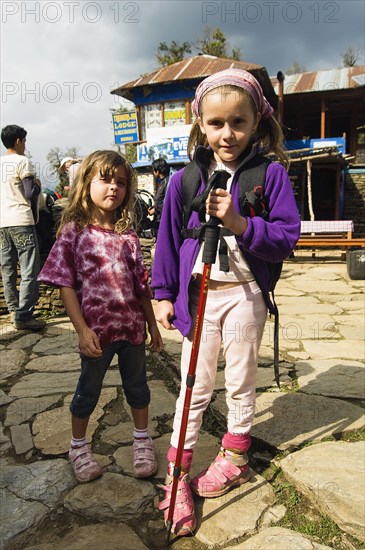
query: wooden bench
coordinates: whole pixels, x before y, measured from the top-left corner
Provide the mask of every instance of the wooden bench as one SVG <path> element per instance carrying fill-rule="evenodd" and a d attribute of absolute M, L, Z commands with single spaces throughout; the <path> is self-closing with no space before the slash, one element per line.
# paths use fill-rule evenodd
<path fill-rule="evenodd" d="M 307 235 L 309 236 L 301 236 L 296 246 L 304 248 L 304 247 L 311 248 L 333 247 L 334 248 L 338 247 L 343 248 L 354 247 L 358 247 L 365 248 L 365 238 L 339 238 L 335 236 L 329 235 L 314 236 Z"/>
<path fill-rule="evenodd" d="M 350 220 L 318 220 L 314 221 L 301 221 L 301 236 L 295 248 L 311 248 L 313 257 L 315 254 L 315 249 L 320 248 L 341 248 L 343 252 L 350 247 L 365 247 L 365 238 L 352 238 L 353 228 L 353 222 Z"/>

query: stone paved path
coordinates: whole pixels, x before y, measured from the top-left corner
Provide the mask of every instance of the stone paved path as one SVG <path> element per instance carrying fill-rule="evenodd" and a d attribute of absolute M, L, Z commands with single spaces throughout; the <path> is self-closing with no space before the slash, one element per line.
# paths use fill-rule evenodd
<path fill-rule="evenodd" d="M 261 348 L 257 386 L 257 410 L 252 434 L 253 444 L 250 459 L 253 475 L 249 483 L 218 499 L 196 499 L 198 526 L 195 536 L 173 540 L 173 547 L 181 549 L 284 549 L 364 548 L 365 539 L 364 482 L 365 448 L 364 422 L 365 386 L 364 341 L 364 282 L 349 280 L 344 262 L 299 262 L 286 262 L 276 293 L 281 314 L 280 343 L 281 391 L 274 385 L 272 359 L 273 324 L 268 320 Z M 131 446 L 132 421 L 119 384 L 119 374 L 115 362 L 107 374 L 101 399 L 91 419 L 88 435 L 104 472 L 102 478 L 86 485 L 76 484 L 67 460 L 70 432 L 68 407 L 78 377 L 79 365 L 75 335 L 66 317 L 50 319 L 43 334 L 14 331 L 5 315 L 1 319 L 0 349 L 1 371 L 0 411 L 1 521 L 0 548 L 15 550 L 60 550 L 72 547 L 93 550 L 163 548 L 165 532 L 160 512 L 156 508 L 159 492 L 157 485 L 163 481 L 178 382 L 178 372 L 181 338 L 177 332 L 163 331 L 165 353 L 148 356 L 148 372 L 152 395 L 150 428 L 157 447 L 159 468 L 155 477 L 148 480 L 135 480 L 132 475 Z M 226 412 L 224 396 L 224 364 L 221 360 L 214 394 L 195 453 L 192 474 L 196 474 L 213 459 L 218 449 Z M 321 533 L 311 530 L 305 534 L 288 527 L 292 494 L 299 495 L 307 505 L 306 516 L 315 522 L 318 514 L 331 519 L 338 527 L 333 540 L 324 545 Z"/>

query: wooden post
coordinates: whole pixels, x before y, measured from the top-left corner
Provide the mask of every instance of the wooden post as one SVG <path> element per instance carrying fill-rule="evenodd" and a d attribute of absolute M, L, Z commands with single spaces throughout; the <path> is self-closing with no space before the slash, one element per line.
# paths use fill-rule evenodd
<path fill-rule="evenodd" d="M 277 78 L 279 83 L 278 90 L 278 105 L 277 116 L 277 120 L 280 126 L 284 125 L 283 124 L 283 101 L 284 89 L 283 85 L 284 79 L 284 75 L 280 70 L 277 74 Z"/>
<path fill-rule="evenodd" d="M 138 105 L 136 105 L 136 112 L 137 118 L 138 132 L 139 140 L 142 141 L 143 139 L 142 131 L 141 116 L 141 107 Z"/>
<path fill-rule="evenodd" d="M 310 217 L 311 222 L 312 220 L 313 222 L 315 218 L 313 209 L 312 194 L 311 173 L 311 160 L 307 160 L 307 185 L 308 201 L 308 205 Z"/>
<path fill-rule="evenodd" d="M 186 99 L 185 102 L 185 118 L 186 124 L 191 124 L 191 103 L 189 99 Z"/>
<path fill-rule="evenodd" d="M 322 100 L 321 105 L 321 133 L 320 137 L 323 138 L 327 137 L 326 136 L 326 112 L 327 108 L 326 106 L 326 102 L 323 98 Z"/>
<path fill-rule="evenodd" d="M 340 217 L 340 185 L 341 167 L 340 165 L 336 165 L 336 175 L 335 196 L 335 208 L 334 219 L 339 221 Z"/>

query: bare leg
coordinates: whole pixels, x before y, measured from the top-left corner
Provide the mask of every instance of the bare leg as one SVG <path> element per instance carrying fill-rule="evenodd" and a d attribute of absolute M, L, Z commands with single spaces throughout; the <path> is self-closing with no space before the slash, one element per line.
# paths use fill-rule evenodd
<path fill-rule="evenodd" d="M 147 429 L 148 425 L 148 406 L 142 409 L 139 409 L 131 407 L 131 411 L 134 423 L 135 428 L 138 430 L 143 430 Z"/>
<path fill-rule="evenodd" d="M 85 418 L 79 418 L 72 415 L 72 436 L 76 439 L 82 439 L 85 437 L 88 424 L 89 420 L 89 417 Z"/>

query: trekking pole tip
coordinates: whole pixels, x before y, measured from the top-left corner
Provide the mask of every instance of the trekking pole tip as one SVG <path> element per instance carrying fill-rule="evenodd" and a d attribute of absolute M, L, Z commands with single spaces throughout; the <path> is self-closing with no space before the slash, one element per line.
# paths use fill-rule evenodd
<path fill-rule="evenodd" d="M 166 528 L 167 530 L 165 540 L 166 546 L 168 546 L 170 541 L 170 537 L 172 526 L 172 522 L 171 520 L 167 520 L 166 523 Z"/>

